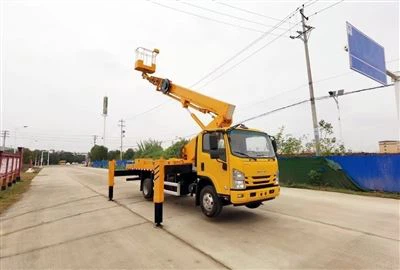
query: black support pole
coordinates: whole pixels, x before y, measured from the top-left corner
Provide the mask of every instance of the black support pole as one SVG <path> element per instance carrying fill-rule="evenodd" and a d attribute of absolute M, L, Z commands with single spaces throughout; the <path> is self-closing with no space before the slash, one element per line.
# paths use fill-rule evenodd
<path fill-rule="evenodd" d="M 156 226 L 162 226 L 161 224 L 163 221 L 163 203 L 155 203 L 155 222 Z"/>
<path fill-rule="evenodd" d="M 113 199 L 113 186 L 109 186 L 109 192 L 108 197 L 109 195 L 109 200 L 112 201 Z"/>

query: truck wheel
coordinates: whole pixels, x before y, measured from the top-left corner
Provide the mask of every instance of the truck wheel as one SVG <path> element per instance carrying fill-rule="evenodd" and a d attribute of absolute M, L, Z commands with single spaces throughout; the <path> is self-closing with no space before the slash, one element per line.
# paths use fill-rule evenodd
<path fill-rule="evenodd" d="M 246 204 L 246 207 L 252 209 L 258 208 L 258 207 L 262 205 L 262 203 L 260 202 L 254 202 Z"/>
<path fill-rule="evenodd" d="M 153 198 L 153 183 L 152 179 L 148 178 L 147 178 L 143 180 L 142 187 L 142 193 L 144 198 L 151 201 Z"/>
<path fill-rule="evenodd" d="M 213 186 L 209 185 L 203 188 L 200 193 L 200 205 L 203 213 L 208 217 L 215 217 L 219 215 L 222 209 L 222 203 L 215 190 Z"/>

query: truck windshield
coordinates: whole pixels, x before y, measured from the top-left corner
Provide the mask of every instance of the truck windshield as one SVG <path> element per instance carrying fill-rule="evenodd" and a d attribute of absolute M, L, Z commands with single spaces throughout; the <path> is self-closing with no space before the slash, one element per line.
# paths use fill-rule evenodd
<path fill-rule="evenodd" d="M 244 130 L 234 129 L 228 133 L 231 151 L 233 155 L 241 157 L 260 158 L 266 158 L 275 157 L 273 147 L 270 139 L 268 135 L 264 133 L 255 131 Z"/>

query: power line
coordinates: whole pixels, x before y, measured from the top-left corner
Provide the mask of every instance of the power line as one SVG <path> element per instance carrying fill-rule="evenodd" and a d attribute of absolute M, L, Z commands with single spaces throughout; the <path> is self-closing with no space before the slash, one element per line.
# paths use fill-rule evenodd
<path fill-rule="evenodd" d="M 207 78 L 227 64 L 229 63 L 237 57 L 263 39 L 271 33 L 278 27 L 293 16 L 299 9 L 299 6 L 296 10 L 290 13 L 285 18 L 281 20 L 273 27 L 254 40 L 220 65 L 208 73 L 195 83 L 188 87 L 192 88 Z M 145 114 L 154 110 L 164 105 L 170 101 L 166 101 L 151 108 L 145 111 L 128 118 L 125 120 L 130 120 Z M 174 8 L 152 1 L 150 1 L 151 3 L 175 10 Z M 277 38 L 280 38 L 284 34 L 294 28 L 298 23 L 292 26 L 287 31 L 280 34 Z M 212 80 L 213 81 L 220 77 L 229 71 L 234 68 L 231 68 Z M 239 64 L 245 61 L 243 60 L 238 63 L 234 66 L 240 65 Z M 256 52 L 250 55 L 250 57 L 252 56 L 260 50 L 257 50 Z M 206 84 L 207 86 L 211 81 Z M 176 10 L 181 12 L 181 10 Z M 265 48 L 265 46 L 261 48 Z"/>
<path fill-rule="evenodd" d="M 213 70 L 204 76 L 198 81 L 191 86 L 192 87 L 198 84 L 202 81 L 209 77 L 214 73 L 220 69 L 225 65 L 230 62 L 235 58 L 240 55 L 246 50 L 255 44 L 262 39 L 272 31 L 270 30 L 252 42 L 243 49 Z M 287 31 L 279 35 L 274 39 L 262 47 L 255 51 L 246 58 L 242 60 L 222 73 L 205 84 L 200 87 L 204 87 L 214 81 L 221 77 L 245 61 L 249 58 L 253 56 L 263 49 L 276 40 L 281 37 L 292 29 L 300 23 L 298 22 L 290 27 Z M 342 0 L 335 3 L 316 12 L 312 15 L 315 15 L 335 6 L 345 0 Z M 299 9 L 298 7 L 296 10 L 280 21 L 279 25 L 283 23 L 292 17 Z M 313 2 L 309 0 L 309 4 L 306 3 L 305 6 L 310 6 L 316 3 L 319 0 L 314 0 Z"/>
<path fill-rule="evenodd" d="M 270 25 L 258 22 L 244 18 L 232 15 L 231 14 L 218 11 L 200 6 L 190 3 L 184 2 L 180 2 L 180 3 L 197 8 L 203 10 L 204 10 L 217 14 L 229 17 L 246 22 L 255 24 L 269 27 L 273 27 L 273 25 Z M 280 27 L 277 29 L 287 30 L 287 28 L 284 28 Z"/>
<path fill-rule="evenodd" d="M 242 54 L 257 43 L 263 39 L 271 33 L 278 27 L 281 25 L 295 14 L 299 8 L 297 8 L 296 11 L 292 12 L 273 27 L 251 42 L 232 56 L 204 76 L 196 82 L 190 87 L 192 87 L 198 84 L 206 79 L 226 65 Z M 287 32 L 287 31 L 283 33 L 279 36 L 279 37 L 285 33 Z"/>
<path fill-rule="evenodd" d="M 235 68 L 239 65 L 246 61 L 253 56 L 258 53 L 265 48 L 280 38 L 285 34 L 298 25 L 300 23 L 296 23 L 287 30 L 273 39 L 269 42 L 264 45 L 249 55 L 245 58 L 238 62 L 209 81 L 202 85 L 201 86 L 200 88 L 204 87 L 208 85 L 212 82 L 218 79 Z"/>
<path fill-rule="evenodd" d="M 126 118 L 127 121 L 132 119 L 137 118 L 137 117 L 150 112 L 170 102 L 172 100 L 167 100 L 169 101 L 166 101 L 155 106 L 150 108 L 147 110 L 137 114 L 130 117 Z"/>
<path fill-rule="evenodd" d="M 393 82 L 392 84 L 383 85 L 374 87 L 366 88 L 361 89 L 348 92 L 344 92 L 342 96 L 349 95 L 362 92 L 374 90 L 388 87 L 393 86 L 394 86 Z M 316 98 L 316 100 L 322 100 L 327 99 L 332 97 L 329 94 L 328 96 L 324 96 Z"/>
<path fill-rule="evenodd" d="M 190 88 L 195 86 L 212 75 L 214 73 L 233 60 L 254 45 L 271 33 L 277 27 L 281 25 L 289 19 L 294 16 L 294 14 L 299 10 L 299 6 L 298 8 L 283 19 L 279 20 L 279 23 L 277 24 L 268 31 L 263 33 L 261 36 L 254 40 L 238 52 L 221 64 L 208 73 L 199 80 L 190 86 Z M 280 37 L 284 34 L 292 29 L 300 23 L 298 22 L 290 27 L 286 32 L 284 32 L 275 39 L 265 45 L 252 53 L 247 58 L 243 59 L 239 62 L 205 84 L 201 86 L 204 87 L 214 81 L 221 77 L 245 61 L 249 58 L 253 56 Z M 158 108 L 169 102 L 169 101 L 162 103 L 155 106 L 146 111 L 133 116 L 133 117 L 128 118 L 129 120 L 145 114 Z M 330 6 L 316 12 L 314 15 L 323 12 L 323 11 L 336 5 L 344 0 L 331 4 Z M 316 3 L 318 0 L 310 1 L 304 5 L 306 6 L 310 6 Z M 171 7 L 165 6 L 159 3 L 151 1 L 152 3 L 163 6 L 172 9 L 175 9 Z M 216 2 L 219 4 L 229 6 L 233 8 L 237 8 L 235 7 L 224 3 Z M 181 10 L 177 10 L 181 12 Z"/>
<path fill-rule="evenodd" d="M 345 1 L 344 0 L 340 0 L 340 1 L 334 3 L 326 7 L 319 10 L 308 16 L 309 17 L 311 17 L 321 13 L 341 3 Z"/>
<path fill-rule="evenodd" d="M 173 7 L 153 1 L 149 1 L 152 3 L 159 6 L 176 11 L 182 13 L 193 16 L 203 19 L 226 25 L 227 25 L 243 29 L 250 31 L 256 32 L 263 33 L 264 31 L 248 27 L 242 26 L 240 25 L 227 22 L 212 18 L 201 15 L 191 12 L 183 10 Z"/>
<path fill-rule="evenodd" d="M 278 108 L 253 116 L 244 120 L 242 120 L 232 125 L 241 124 L 253 120 L 281 111 L 304 104 L 310 101 L 308 100 L 310 99 L 305 99 L 288 105 L 282 106 Z M 389 87 L 394 85 L 395 84 L 391 84 L 387 85 L 373 87 L 360 89 L 348 92 L 346 92 L 342 95 L 349 95 L 358 93 L 368 91 L 384 88 Z M 174 139 L 170 139 L 160 140 L 161 143 L 170 142 L 174 141 L 178 138 L 183 138 L 183 139 L 192 137 L 198 134 L 197 132 L 182 137 L 178 136 L 177 135 Z M 327 95 L 329 96 L 323 96 L 315 98 L 315 100 L 322 100 L 331 98 L 331 96 Z M 125 147 L 136 147 L 132 145 L 128 146 Z"/>
<path fill-rule="evenodd" d="M 277 18 L 276 18 L 259 13 L 245 9 L 230 5 L 231 4 L 228 4 L 220 2 L 216 2 L 217 4 L 229 7 L 233 9 L 234 9 L 250 14 L 255 15 L 266 18 L 271 19 L 277 21 L 281 21 L 281 19 Z"/>
<path fill-rule="evenodd" d="M 238 106 L 246 106 L 243 108 L 246 108 L 250 106 L 253 106 L 278 97 L 283 95 L 305 87 L 308 86 L 308 83 L 305 83 L 289 90 L 287 90 L 271 97 L 266 98 L 260 101 L 252 102 L 247 104 L 241 105 Z M 348 71 L 346 72 L 330 76 L 313 81 L 314 83 L 315 84 L 329 80 L 337 78 L 354 73 L 353 71 Z M 391 59 L 393 60 L 386 61 L 386 63 L 390 63 L 400 60 L 398 59 Z"/>
<path fill-rule="evenodd" d="M 294 103 L 277 108 L 270 111 L 265 112 L 251 117 L 244 120 L 238 122 L 237 124 L 241 124 L 246 122 L 260 118 L 276 112 L 280 111 L 293 107 L 306 103 L 310 101 L 309 99 L 305 99 Z M 344 93 L 343 96 L 345 95 L 349 95 L 358 93 L 368 91 L 389 87 L 395 85 L 393 84 L 387 84 L 389 85 L 385 85 L 367 88 L 360 89 Z M 327 95 L 329 96 L 323 96 L 315 98 L 315 100 L 322 100 L 331 98 L 331 96 Z"/>
<path fill-rule="evenodd" d="M 305 6 L 303 7 L 308 7 L 313 5 L 320 0 L 311 0 L 303 5 Z"/>
<path fill-rule="evenodd" d="M 289 105 L 283 106 L 273 110 L 259 114 L 255 116 L 249 118 L 241 121 L 238 123 L 240 124 L 253 120 L 260 118 L 273 113 L 276 112 L 286 109 L 303 104 L 309 102 L 309 99 L 305 99 L 307 100 L 298 101 L 300 102 L 293 103 Z"/>

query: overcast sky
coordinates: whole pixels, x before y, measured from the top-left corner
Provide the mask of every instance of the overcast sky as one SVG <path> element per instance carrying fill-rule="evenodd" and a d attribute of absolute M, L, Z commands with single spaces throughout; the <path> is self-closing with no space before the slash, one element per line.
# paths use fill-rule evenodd
<path fill-rule="evenodd" d="M 18 145 L 33 148 L 87 152 L 93 144 L 93 135 L 103 136 L 102 100 L 104 95 L 109 96 L 109 112 L 106 130 L 106 147 L 116 150 L 119 146 L 118 119 L 126 119 L 125 146 L 135 146 L 138 141 L 150 138 L 164 141 L 164 146 L 168 146 L 172 140 L 198 132 L 199 128 L 186 111 L 176 102 L 159 93 L 134 70 L 135 50 L 139 46 L 160 49 L 156 74 L 184 86 L 190 86 L 266 32 L 304 2 L 282 1 L 209 1 L 1 1 L 2 54 L 1 59 L 1 130 L 10 130 L 7 146 Z M 301 19 L 297 13 L 290 20 L 258 42 L 244 53 L 207 79 L 196 85 L 195 90 L 236 105 L 234 122 L 309 98 L 303 42 L 289 38 L 300 26 L 295 27 L 289 32 L 283 33 Z M 308 15 L 323 10 L 310 18 L 308 24 L 315 27 L 310 36 L 309 48 L 316 96 L 325 96 L 328 91 L 342 89 L 349 91 L 380 85 L 380 84 L 349 69 L 349 58 L 343 47 L 347 45 L 346 20 L 385 47 L 387 70 L 399 71 L 399 1 L 345 1 L 325 10 L 323 9 L 338 1 L 320 1 L 311 3 L 304 11 Z M 394 86 L 377 90 L 341 97 L 340 102 L 344 144 L 354 151 L 378 151 L 378 141 L 399 139 L 394 90 Z M 308 135 L 311 139 L 312 127 L 310 107 L 308 103 L 247 122 L 246 125 L 275 134 L 282 125 L 294 136 Z M 333 123 L 335 134 L 339 137 L 336 105 L 332 99 L 317 102 L 318 118 Z M 259 52 L 249 57 L 254 52 L 265 45 Z M 159 108 L 143 113 L 160 104 Z M 233 7 L 247 10 L 255 13 L 241 11 Z M 228 2 L 233 8 L 222 4 Z M 222 13 L 241 18 L 228 17 Z"/>

